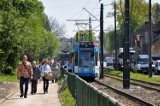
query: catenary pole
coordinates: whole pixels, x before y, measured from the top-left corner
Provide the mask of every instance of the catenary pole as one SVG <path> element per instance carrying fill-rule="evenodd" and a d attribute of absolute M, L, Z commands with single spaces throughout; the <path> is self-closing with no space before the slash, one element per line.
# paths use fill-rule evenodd
<path fill-rule="evenodd" d="M 125 0 L 125 24 L 124 22 L 125 26 L 125 37 L 124 48 L 123 52 L 124 50 L 124 62 L 123 65 L 124 63 L 123 67 L 124 65 L 123 76 L 123 88 L 125 89 L 129 89 L 130 87 L 130 74 L 129 59 L 129 0 Z"/>
<path fill-rule="evenodd" d="M 152 27 L 151 14 L 151 8 L 152 4 L 151 6 L 151 0 L 149 0 L 149 40 L 150 38 L 149 43 L 149 77 L 152 77 L 152 59 L 150 58 L 152 58 L 151 54 L 152 40 Z"/>
<path fill-rule="evenodd" d="M 117 71 L 117 60 L 118 62 L 117 57 L 117 50 L 118 44 L 117 46 L 118 42 L 117 44 L 117 39 L 116 26 L 116 1 L 114 1 L 114 22 L 115 26 L 114 24 L 115 29 L 114 27 L 115 32 L 114 30 L 115 36 L 115 68 Z"/>
<path fill-rule="evenodd" d="M 100 69 L 101 67 L 100 79 L 104 77 L 103 74 L 104 74 L 103 71 L 103 4 L 101 4 L 100 17 L 100 45 L 101 49 L 100 58 Z"/>

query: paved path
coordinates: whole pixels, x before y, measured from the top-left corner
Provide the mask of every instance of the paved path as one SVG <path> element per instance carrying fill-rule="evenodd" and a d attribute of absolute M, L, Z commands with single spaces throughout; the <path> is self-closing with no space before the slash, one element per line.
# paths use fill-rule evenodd
<path fill-rule="evenodd" d="M 58 88 L 59 88 L 57 84 L 53 83 L 50 82 L 49 88 L 48 90 L 48 94 L 43 94 L 43 86 L 42 82 L 38 84 L 37 93 L 36 95 L 31 95 L 30 92 L 31 91 L 29 86 L 28 98 L 20 98 L 20 94 L 19 91 L 17 92 L 12 96 L 8 98 L 1 104 L 0 105 L 1 106 L 61 106 L 61 104 L 58 97 L 58 92 L 57 94 Z"/>

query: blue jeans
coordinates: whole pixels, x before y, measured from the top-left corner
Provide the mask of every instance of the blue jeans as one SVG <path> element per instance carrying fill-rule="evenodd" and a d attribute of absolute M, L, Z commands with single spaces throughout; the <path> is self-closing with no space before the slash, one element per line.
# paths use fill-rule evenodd
<path fill-rule="evenodd" d="M 20 93 L 26 95 L 27 95 L 28 90 L 29 78 L 20 77 Z M 25 92 L 23 92 L 23 86 L 25 83 Z"/>

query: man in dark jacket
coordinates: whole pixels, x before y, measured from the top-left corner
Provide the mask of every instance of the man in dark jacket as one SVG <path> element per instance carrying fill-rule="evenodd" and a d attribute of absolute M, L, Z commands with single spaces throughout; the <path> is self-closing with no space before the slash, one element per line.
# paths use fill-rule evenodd
<path fill-rule="evenodd" d="M 41 74 L 39 67 L 36 66 L 36 61 L 33 61 L 32 65 L 33 69 L 33 79 L 30 81 L 32 81 L 31 88 L 31 94 L 36 94 L 37 90 L 38 77 L 39 79 L 40 75 L 40 72 Z"/>

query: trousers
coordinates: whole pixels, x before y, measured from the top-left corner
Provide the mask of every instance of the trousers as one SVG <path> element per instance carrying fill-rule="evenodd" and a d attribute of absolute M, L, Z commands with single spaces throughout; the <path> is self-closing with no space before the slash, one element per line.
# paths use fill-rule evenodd
<path fill-rule="evenodd" d="M 43 87 L 44 93 L 47 92 L 48 92 L 49 83 L 49 79 L 46 79 L 44 76 L 43 79 Z"/>
<path fill-rule="evenodd" d="M 20 77 L 20 93 L 26 95 L 27 95 L 28 90 L 29 78 Z M 23 90 L 23 85 L 25 85 L 25 93 Z"/>
<path fill-rule="evenodd" d="M 33 94 L 34 92 L 34 95 L 37 91 L 37 84 L 38 80 L 36 79 L 32 79 L 31 82 L 32 82 L 31 87 L 31 94 Z"/>

